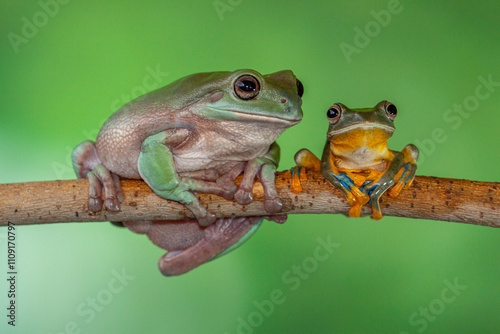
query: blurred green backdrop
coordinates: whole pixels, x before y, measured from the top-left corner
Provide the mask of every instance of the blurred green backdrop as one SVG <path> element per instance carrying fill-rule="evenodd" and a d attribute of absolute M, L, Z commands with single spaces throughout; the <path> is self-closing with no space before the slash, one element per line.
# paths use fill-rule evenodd
<path fill-rule="evenodd" d="M 476 89 L 484 81 L 500 82 L 499 56 L 500 8 L 497 1 L 266 1 L 219 0 L 199 1 L 108 1 L 96 3 L 62 0 L 21 1 L 3 0 L 0 6 L 0 94 L 2 102 L 0 124 L 0 183 L 75 178 L 69 161 L 72 148 L 85 139 L 94 139 L 102 122 L 122 104 L 143 93 L 191 73 L 252 67 L 263 74 L 291 68 L 305 85 L 303 122 L 278 139 L 282 149 L 281 170 L 291 167 L 293 154 L 304 146 L 321 153 L 327 127 L 325 112 L 333 102 L 342 102 L 351 107 L 369 107 L 386 98 L 398 106 L 399 114 L 390 147 L 398 150 L 411 141 L 422 151 L 418 174 L 499 182 L 500 86 L 493 84 Z M 500 333 L 500 230 L 461 224 L 387 217 L 378 223 L 368 218 L 354 220 L 338 215 L 295 215 L 284 226 L 267 222 L 249 242 L 233 253 L 180 277 L 164 278 L 157 269 L 157 260 L 164 252 L 143 237 L 104 223 L 18 227 L 18 325 L 13 329 L 2 314 L 1 332 L 40 333 Z M 318 263 L 313 260 L 319 237 L 337 243 L 330 256 Z M 0 309 L 7 306 L 5 279 L 1 279 Z M 6 259 L 5 229 L 0 229 L 1 257 Z M 299 274 L 293 269 L 298 267 L 309 270 Z"/>

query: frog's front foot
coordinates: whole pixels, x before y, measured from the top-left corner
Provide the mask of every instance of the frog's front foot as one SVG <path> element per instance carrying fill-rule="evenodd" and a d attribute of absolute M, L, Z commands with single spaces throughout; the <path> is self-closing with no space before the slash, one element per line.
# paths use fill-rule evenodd
<path fill-rule="evenodd" d="M 420 152 L 414 145 L 410 144 L 403 149 L 398 158 L 398 162 L 394 164 L 395 158 L 388 169 L 379 179 L 368 185 L 365 192 L 370 196 L 370 203 L 372 207 L 372 218 L 377 219 L 381 219 L 382 215 L 379 202 L 380 197 L 387 191 L 389 196 L 393 198 L 397 196 L 403 188 L 407 188 L 412 184 L 417 168 L 416 161 Z"/>
<path fill-rule="evenodd" d="M 298 193 L 302 192 L 303 188 L 302 189 L 301 181 L 307 180 L 307 169 L 308 168 L 297 165 L 289 170 L 284 174 L 285 179 L 291 179 L 292 192 L 294 193 Z"/>
<path fill-rule="evenodd" d="M 89 141 L 85 141 L 75 148 L 72 155 L 73 166 L 78 177 L 81 178 L 87 178 L 89 182 L 88 210 L 93 213 L 101 211 L 105 203 L 106 210 L 117 213 L 120 209 L 120 204 L 123 200 L 123 194 L 121 188 L 119 176 L 111 172 L 102 164 L 97 155 L 94 142 Z M 105 198 L 104 204 L 102 199 L 102 193 L 104 187 Z"/>
<path fill-rule="evenodd" d="M 409 187 L 412 183 L 415 177 L 416 169 L 417 169 L 416 160 L 418 159 L 419 153 L 418 148 L 411 144 L 409 144 L 404 148 L 402 152 L 404 159 L 404 163 L 394 178 L 394 180 L 396 183 L 390 190 L 389 188 L 388 194 L 390 197 L 394 198 L 399 194 L 401 190 Z"/>
<path fill-rule="evenodd" d="M 383 217 L 381 212 L 380 205 L 379 201 L 381 196 L 390 188 L 395 184 L 393 178 L 383 177 L 375 183 L 371 183 L 365 187 L 364 192 L 367 193 L 370 199 L 370 203 L 372 210 L 372 219 L 379 220 Z"/>
<path fill-rule="evenodd" d="M 283 204 L 277 192 L 275 184 L 276 163 L 272 159 L 265 157 L 261 157 L 249 161 L 245 167 L 243 177 L 240 185 L 234 196 L 236 202 L 242 205 L 246 205 L 251 203 L 253 199 L 253 195 L 252 193 L 254 180 L 257 175 L 263 187 L 265 201 L 264 204 L 265 210 L 270 213 L 276 213 L 281 211 Z"/>
<path fill-rule="evenodd" d="M 102 210 L 103 203 L 102 198 L 102 188 L 104 188 L 105 196 L 105 207 L 108 211 L 115 212 L 120 211 L 120 204 L 123 200 L 123 196 L 118 175 L 111 172 L 100 163 L 94 170 L 87 173 L 87 177 L 89 181 L 89 191 L 88 208 L 90 212 L 98 212 Z"/>
<path fill-rule="evenodd" d="M 209 182 L 193 179 L 186 177 L 177 178 L 173 177 L 168 183 L 163 184 L 159 187 L 152 187 L 154 192 L 162 197 L 182 203 L 191 211 L 201 226 L 208 226 L 215 222 L 216 216 L 205 208 L 199 201 L 193 192 L 198 192 L 214 194 L 218 195 L 227 199 L 232 199 L 232 195 L 236 186 L 231 187 L 229 183 L 222 186 L 220 183 L 214 182 Z M 148 182 L 147 176 L 145 179 Z"/>
<path fill-rule="evenodd" d="M 273 164 L 266 164 L 262 167 L 258 176 L 263 186 L 265 200 L 264 205 L 266 211 L 272 213 L 277 213 L 281 211 L 283 206 L 281 199 L 278 194 L 275 184 L 275 180 L 276 166 Z"/>

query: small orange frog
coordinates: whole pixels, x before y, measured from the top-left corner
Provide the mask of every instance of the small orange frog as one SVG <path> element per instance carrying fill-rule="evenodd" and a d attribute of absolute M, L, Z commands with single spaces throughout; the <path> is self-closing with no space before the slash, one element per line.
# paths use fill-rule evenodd
<path fill-rule="evenodd" d="M 301 180 L 306 180 L 305 170 L 321 171 L 326 179 L 345 194 L 350 205 L 349 216 L 359 218 L 363 205 L 370 203 L 374 219 L 381 219 L 382 215 L 378 199 L 389 189 L 388 195 L 395 198 L 403 188 L 408 188 L 413 181 L 417 167 L 416 162 L 419 152 L 416 146 L 409 144 L 400 152 L 388 149 L 387 142 L 395 130 L 393 122 L 397 114 L 397 109 L 395 105 L 387 101 L 382 101 L 373 108 L 351 109 L 340 103 L 336 103 L 328 109 L 327 114 L 329 125 L 326 143 L 321 161 L 307 149 L 300 150 L 295 156 L 296 167 L 292 168 L 287 175 L 292 181 L 293 191 L 297 193 L 302 191 Z"/>

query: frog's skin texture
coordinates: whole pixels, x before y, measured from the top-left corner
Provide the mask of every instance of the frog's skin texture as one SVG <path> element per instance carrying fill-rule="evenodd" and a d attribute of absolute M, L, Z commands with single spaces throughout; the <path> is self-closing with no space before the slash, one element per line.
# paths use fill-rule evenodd
<path fill-rule="evenodd" d="M 395 198 L 403 188 L 408 188 L 413 181 L 417 167 L 416 163 L 419 153 L 418 149 L 412 144 L 407 145 L 401 152 L 389 150 L 387 146 L 387 141 L 391 136 L 395 129 L 393 122 L 397 114 L 395 105 L 387 101 L 382 101 L 373 108 L 357 109 L 351 109 L 340 103 L 335 104 L 327 110 L 327 116 L 329 123 L 326 143 L 321 161 L 307 149 L 300 150 L 295 156 L 297 167 L 292 168 L 288 177 L 292 178 L 293 191 L 297 193 L 302 191 L 300 181 L 306 178 L 305 169 L 321 171 L 324 177 L 333 185 L 345 194 L 350 205 L 349 216 L 359 218 L 363 204 L 369 203 L 372 208 L 372 218 L 377 219 L 382 218 L 379 202 L 379 198 L 388 190 L 388 195 Z"/>
<path fill-rule="evenodd" d="M 120 178 L 142 179 L 161 197 L 183 203 L 193 214 L 196 220 L 191 222 L 123 222 L 133 231 L 146 234 L 156 244 L 170 252 L 160 260 L 160 268 L 165 275 L 176 275 L 187 271 L 207 261 L 248 237 L 260 224 L 256 218 L 218 219 L 201 205 L 196 197 L 197 192 L 215 194 L 244 205 L 252 201 L 252 188 L 255 177 L 259 178 L 264 188 L 265 208 L 271 214 L 280 212 L 282 205 L 274 184 L 276 167 L 279 161 L 279 147 L 274 141 L 286 129 L 300 122 L 303 87 L 292 72 L 287 70 L 265 75 L 252 70 L 238 70 L 233 72 L 215 72 L 190 75 L 132 101 L 113 114 L 102 127 L 95 143 L 90 141 L 83 142 L 73 150 L 73 164 L 78 177 L 90 179 L 88 210 L 95 213 L 105 208 L 110 211 L 119 211 L 123 196 L 120 186 Z M 233 181 L 242 172 L 244 176 L 238 188 Z M 284 217 L 274 216 L 273 220 L 282 222 Z"/>

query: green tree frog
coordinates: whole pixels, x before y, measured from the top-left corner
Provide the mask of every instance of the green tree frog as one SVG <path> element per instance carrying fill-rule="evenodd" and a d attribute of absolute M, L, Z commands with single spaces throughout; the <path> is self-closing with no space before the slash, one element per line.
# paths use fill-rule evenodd
<path fill-rule="evenodd" d="M 96 142 L 86 141 L 76 147 L 72 155 L 74 168 L 79 178 L 89 178 L 89 211 L 98 213 L 103 207 L 112 212 L 119 211 L 123 196 L 120 186 L 120 178 L 143 179 L 158 196 L 183 203 L 193 214 L 196 220 L 174 221 L 122 222 L 133 231 L 146 234 L 157 245 L 169 251 L 159 261 L 160 270 L 166 275 L 178 275 L 190 270 L 234 248 L 246 240 L 260 225 L 262 219 L 254 217 L 216 219 L 215 215 L 204 208 L 195 196 L 197 192 L 215 194 L 244 205 L 253 201 L 252 190 L 255 177 L 259 178 L 264 188 L 265 208 L 270 214 L 278 213 L 283 206 L 274 184 L 276 167 L 279 161 L 279 148 L 275 139 L 288 128 L 299 123 L 302 118 L 301 101 L 303 87 L 292 71 L 286 70 L 264 76 L 253 70 L 238 70 L 233 72 L 215 72 L 190 75 L 140 97 L 123 106 L 108 119 L 100 130 Z M 243 176 L 239 188 L 233 181 L 242 172 Z M 281 223 L 284 216 L 267 217 Z"/>
<path fill-rule="evenodd" d="M 363 206 L 368 202 L 372 208 L 372 218 L 377 219 L 382 218 L 379 202 L 379 198 L 389 189 L 388 195 L 395 198 L 403 188 L 408 188 L 413 181 L 417 167 L 416 163 L 419 153 L 418 148 L 409 143 L 401 152 L 389 150 L 387 146 L 387 141 L 392 135 L 395 129 L 394 120 L 397 114 L 397 109 L 395 105 L 387 101 L 382 101 L 373 108 L 351 109 L 340 103 L 336 103 L 328 109 L 327 114 L 329 125 L 326 142 L 321 161 L 307 149 L 300 150 L 295 156 L 296 167 L 292 168 L 286 177 L 292 178 L 292 188 L 295 193 L 302 191 L 301 180 L 308 179 L 304 170 L 309 169 L 322 172 L 323 176 L 334 186 L 345 194 L 350 205 L 349 216 L 354 217 L 359 217 Z"/>

